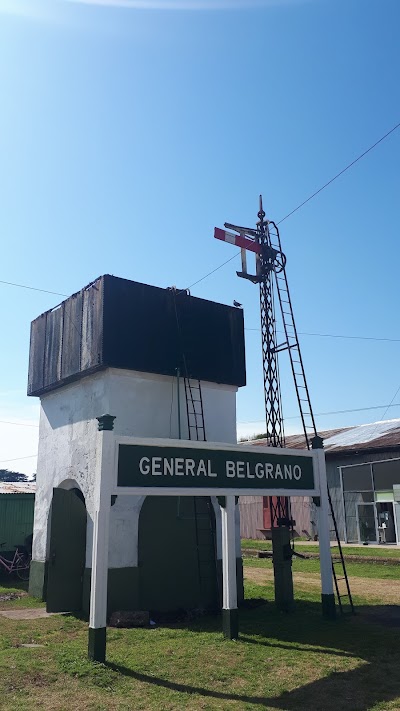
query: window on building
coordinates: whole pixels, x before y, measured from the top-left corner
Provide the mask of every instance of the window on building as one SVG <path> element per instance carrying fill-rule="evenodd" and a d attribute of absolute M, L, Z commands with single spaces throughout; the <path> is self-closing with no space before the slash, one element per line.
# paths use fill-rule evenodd
<path fill-rule="evenodd" d="M 343 490 L 345 491 L 362 492 L 373 491 L 372 473 L 370 464 L 363 465 L 360 465 L 342 468 Z"/>
<path fill-rule="evenodd" d="M 379 462 L 373 464 L 373 472 L 375 487 L 375 491 L 383 491 L 392 490 L 394 484 L 400 484 L 400 460 L 392 460 L 390 461 Z"/>

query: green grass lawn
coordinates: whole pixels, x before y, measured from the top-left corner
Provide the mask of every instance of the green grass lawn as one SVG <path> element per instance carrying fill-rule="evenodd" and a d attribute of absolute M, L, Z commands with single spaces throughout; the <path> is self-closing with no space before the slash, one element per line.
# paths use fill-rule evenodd
<path fill-rule="evenodd" d="M 33 598 L 28 595 L 28 582 L 23 582 L 18 579 L 11 576 L 6 576 L 2 575 L 0 578 L 0 610 L 35 607 L 33 608 L 44 607 L 44 604 Z M 8 600 L 2 600 L 1 597 L 13 593 L 19 596 L 18 599 Z"/>
<path fill-rule="evenodd" d="M 352 577 L 371 578 L 376 579 L 399 580 L 399 604 L 400 602 L 400 571 L 397 566 L 372 563 L 362 563 L 347 561 L 346 566 L 347 574 Z M 293 558 L 292 565 L 293 572 L 304 572 L 319 573 L 320 567 L 319 559 L 312 559 L 308 560 Z M 244 566 L 272 569 L 272 559 L 261 559 L 252 557 L 244 558 Z"/>
<path fill-rule="evenodd" d="M 292 711 L 395 711 L 400 709 L 400 636 L 395 624 L 376 624 L 367 615 L 384 608 L 384 598 L 373 606 L 359 596 L 358 616 L 341 618 L 334 622 L 321 619 L 319 588 L 309 586 L 296 591 L 296 610 L 290 614 L 276 613 L 273 601 L 273 580 L 267 580 L 261 585 L 248 577 L 266 571 L 271 561 L 252 559 L 245 561 L 246 599 L 262 605 L 240 610 L 240 639 L 236 642 L 223 640 L 220 617 L 203 617 L 189 623 L 159 627 L 154 629 L 108 630 L 107 665 L 93 664 L 87 661 L 87 623 L 70 615 L 26 621 L 0 618 L 0 711 L 24 711 L 42 709 L 46 711 L 89 710 L 154 711 L 234 709 L 238 711 L 253 709 Z M 377 564 L 354 564 L 352 575 L 372 578 L 372 567 L 385 576 L 390 567 Z M 294 561 L 295 578 L 299 571 L 312 578 L 318 573 L 318 561 Z M 23 648 L 22 644 L 41 645 Z"/>

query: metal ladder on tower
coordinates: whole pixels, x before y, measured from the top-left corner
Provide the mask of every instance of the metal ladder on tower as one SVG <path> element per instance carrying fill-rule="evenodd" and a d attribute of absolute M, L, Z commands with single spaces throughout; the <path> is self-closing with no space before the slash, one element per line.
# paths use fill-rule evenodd
<path fill-rule="evenodd" d="M 275 272 L 276 285 L 285 337 L 285 341 L 276 347 L 276 352 L 288 350 L 291 367 L 307 448 L 311 449 L 311 440 L 317 433 L 300 347 L 293 312 L 285 266 L 284 262 L 279 274 Z M 343 598 L 347 598 L 351 613 L 355 612 L 342 548 L 331 496 L 328 485 L 328 496 L 331 519 L 334 526 L 330 533 L 334 533 L 339 552 L 339 560 L 332 562 L 332 570 L 339 609 L 343 615 Z M 268 230 L 271 248 L 282 254 L 280 237 L 278 227 L 273 221 L 268 221 Z M 344 580 L 346 592 L 341 592 L 339 585 Z M 337 576 L 335 565 L 341 565 L 341 574 Z"/>
<path fill-rule="evenodd" d="M 206 441 L 205 423 L 200 379 L 196 379 L 189 376 L 183 336 L 181 328 L 177 298 L 178 293 L 175 287 L 170 288 L 175 313 L 181 360 L 183 366 L 186 409 L 187 413 L 188 439 L 194 441 Z M 204 573 L 209 567 L 210 558 L 208 554 L 210 548 L 208 544 L 209 534 L 211 534 L 212 547 L 213 553 L 216 558 L 216 548 L 215 533 L 212 519 L 211 502 L 203 497 L 199 498 L 195 496 L 193 500 L 193 515 L 195 532 L 197 564 L 199 583 L 200 596 L 203 597 L 205 592 L 205 585 L 209 582 L 210 576 Z M 176 369 L 178 381 L 178 403 L 180 398 L 179 380 L 180 368 Z M 178 516 L 180 511 L 180 499 L 178 499 Z"/>
<path fill-rule="evenodd" d="M 189 439 L 197 441 L 206 441 L 206 437 L 204 415 L 201 387 L 201 383 L 199 379 L 194 379 L 185 374 L 184 379 L 187 416 L 188 430 Z"/>
<path fill-rule="evenodd" d="M 193 497 L 197 560 L 200 592 L 203 597 L 206 588 L 214 584 L 214 577 L 210 577 L 210 550 L 212 550 L 212 555 L 216 557 L 216 545 L 215 534 L 212 517 L 213 513 L 211 501 L 205 497 Z M 201 385 L 201 381 L 185 375 L 184 379 L 188 429 L 189 440 L 198 441 L 206 441 L 205 423 Z"/>

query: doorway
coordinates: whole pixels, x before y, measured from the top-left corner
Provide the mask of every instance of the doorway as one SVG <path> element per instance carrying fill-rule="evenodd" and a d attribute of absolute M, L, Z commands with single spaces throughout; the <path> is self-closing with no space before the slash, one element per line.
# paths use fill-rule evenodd
<path fill-rule="evenodd" d="M 380 502 L 376 504 L 378 524 L 379 542 L 382 543 L 396 543 L 397 541 L 393 507 L 393 502 Z"/>
<path fill-rule="evenodd" d="M 210 499 L 206 497 L 147 496 L 141 510 L 139 522 L 139 555 L 140 599 L 141 609 L 149 609 L 155 612 L 162 612 L 198 608 L 208 609 L 217 608 L 219 603 L 215 540 L 215 515 Z"/>
<path fill-rule="evenodd" d="M 378 543 L 376 512 L 376 503 L 359 503 L 357 506 L 357 521 L 359 541 L 361 543 Z"/>
<path fill-rule="evenodd" d="M 82 610 L 83 575 L 85 566 L 86 544 L 86 533 L 87 517 L 84 497 L 78 489 L 66 490 L 54 487 L 50 520 L 50 538 L 49 557 L 47 567 L 46 608 L 48 612 L 73 612 Z"/>

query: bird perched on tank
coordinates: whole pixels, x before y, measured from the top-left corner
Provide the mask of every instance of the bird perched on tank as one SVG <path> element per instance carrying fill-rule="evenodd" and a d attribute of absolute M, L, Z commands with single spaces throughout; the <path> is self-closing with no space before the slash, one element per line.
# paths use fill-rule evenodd
<path fill-rule="evenodd" d="M 242 304 L 235 300 L 234 299 L 233 304 L 234 306 L 238 308 L 241 308 L 242 306 Z"/>

